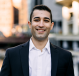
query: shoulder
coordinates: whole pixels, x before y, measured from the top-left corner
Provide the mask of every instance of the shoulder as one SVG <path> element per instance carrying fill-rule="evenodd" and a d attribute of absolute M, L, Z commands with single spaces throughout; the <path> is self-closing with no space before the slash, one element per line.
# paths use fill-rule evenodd
<path fill-rule="evenodd" d="M 52 47 L 53 47 L 57 50 L 54 50 L 58 52 L 56 52 L 58 56 L 59 63 L 61 64 L 63 63 L 61 62 L 66 63 L 68 64 L 71 60 L 72 62 L 72 53 L 67 50 L 64 49 L 55 45 L 52 45 Z"/>
<path fill-rule="evenodd" d="M 29 41 L 28 41 L 25 43 L 21 44 L 14 47 L 9 48 L 5 51 L 7 52 L 11 52 L 9 53 L 13 52 L 11 53 L 16 52 L 17 52 L 23 47 L 29 45 Z"/>
<path fill-rule="evenodd" d="M 52 47 L 53 47 L 58 51 L 59 55 L 64 56 L 72 56 L 71 52 L 60 47 L 52 44 L 51 43 Z"/>

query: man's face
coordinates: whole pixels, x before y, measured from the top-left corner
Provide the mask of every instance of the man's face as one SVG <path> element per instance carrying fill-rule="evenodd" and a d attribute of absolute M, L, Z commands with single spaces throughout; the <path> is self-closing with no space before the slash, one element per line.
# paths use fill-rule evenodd
<path fill-rule="evenodd" d="M 48 38 L 48 36 L 50 32 L 50 31 L 53 27 L 53 23 L 51 23 L 50 14 L 48 11 L 42 10 L 34 10 L 32 17 L 32 22 L 29 22 L 29 26 L 31 30 L 32 34 L 32 37 L 37 40 L 46 40 L 44 39 Z"/>

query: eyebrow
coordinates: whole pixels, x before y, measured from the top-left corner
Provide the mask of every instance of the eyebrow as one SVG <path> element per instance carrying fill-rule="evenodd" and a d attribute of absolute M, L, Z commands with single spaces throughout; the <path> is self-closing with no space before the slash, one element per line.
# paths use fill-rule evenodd
<path fill-rule="evenodd" d="M 45 19 L 49 19 L 50 21 L 50 18 L 46 17 L 43 18 Z M 39 17 L 35 17 L 32 19 L 41 18 Z"/>
<path fill-rule="evenodd" d="M 49 19 L 50 21 L 50 18 L 46 17 L 43 18 L 45 19 Z"/>
<path fill-rule="evenodd" d="M 34 17 L 33 19 L 37 18 L 41 18 L 39 17 Z"/>

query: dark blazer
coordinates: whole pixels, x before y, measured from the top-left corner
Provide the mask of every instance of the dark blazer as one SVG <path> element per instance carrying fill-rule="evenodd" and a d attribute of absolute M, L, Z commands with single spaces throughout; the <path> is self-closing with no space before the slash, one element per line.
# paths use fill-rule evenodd
<path fill-rule="evenodd" d="M 6 52 L 2 67 L 0 76 L 29 76 L 29 41 L 25 43 L 15 47 L 7 49 Z M 54 45 L 53 46 L 50 42 L 51 56 L 51 76 L 74 76 L 73 64 L 72 57 L 71 53 Z"/>

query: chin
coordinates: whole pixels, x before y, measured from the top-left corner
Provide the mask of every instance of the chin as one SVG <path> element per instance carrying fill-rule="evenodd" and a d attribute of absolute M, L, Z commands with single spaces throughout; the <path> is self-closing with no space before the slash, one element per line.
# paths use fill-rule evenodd
<path fill-rule="evenodd" d="M 39 41 L 43 41 L 48 38 L 46 37 L 37 37 L 35 38 Z"/>

